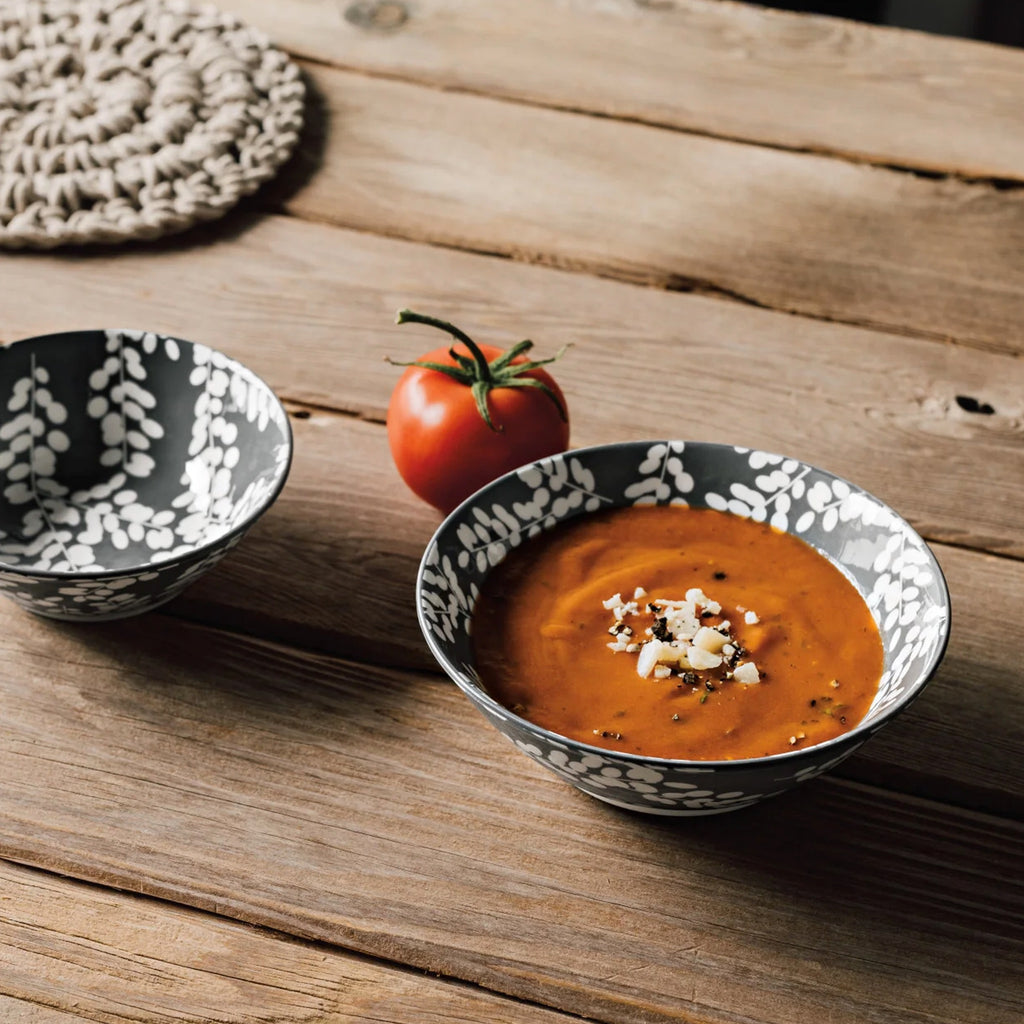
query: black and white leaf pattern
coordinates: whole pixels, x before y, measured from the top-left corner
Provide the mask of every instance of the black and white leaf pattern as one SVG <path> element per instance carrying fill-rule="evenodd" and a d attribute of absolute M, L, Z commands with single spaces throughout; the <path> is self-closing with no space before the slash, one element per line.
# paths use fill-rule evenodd
<path fill-rule="evenodd" d="M 142 590 L 153 590 L 148 572 L 123 571 L 161 563 L 192 564 L 195 551 L 209 549 L 257 516 L 275 496 L 287 472 L 292 444 L 286 414 L 269 388 L 245 368 L 215 350 L 147 332 L 114 330 L 38 339 L 8 347 L 8 356 L 22 345 L 32 348 L 26 369 L 0 395 L 0 588 L 45 614 L 111 613 L 130 602 L 129 578 Z M 104 579 L 79 583 L 67 593 L 27 573 L 104 574 Z M 113 579 L 124 593 L 106 594 Z M 78 371 L 71 373 L 63 363 L 77 360 Z M 254 447 L 268 456 L 252 457 Z M 18 572 L 4 574 L 5 564 Z"/>
<path fill-rule="evenodd" d="M 727 496 L 711 490 L 704 495 L 708 507 L 721 511 L 725 511 L 761 522 L 768 522 L 778 530 L 789 530 L 790 514 L 794 504 L 807 495 L 806 480 L 811 468 L 793 459 L 759 451 L 750 453 L 749 464 L 752 470 L 762 470 L 750 481 L 733 481 L 729 484 Z M 811 523 L 806 523 L 803 530 L 798 522 L 794 532 L 803 532 Z"/>
<path fill-rule="evenodd" d="M 189 458 L 180 481 L 184 489 L 171 504 L 182 513 L 174 528 L 181 544 L 191 546 L 213 539 L 229 531 L 265 501 L 288 454 L 284 448 L 279 449 L 277 462 L 256 479 L 247 482 L 241 494 L 237 493 L 233 473 L 240 457 L 238 425 L 224 414 L 236 411 L 262 432 L 279 416 L 277 400 L 261 382 L 234 372 L 233 365 L 224 355 L 197 344 L 193 349 L 194 366 L 189 377 L 190 383 L 199 390 L 193 409 L 192 436 L 188 451 Z"/>
<path fill-rule="evenodd" d="M 163 428 L 150 415 L 156 404 L 155 396 L 143 385 L 148 377 L 142 354 L 153 354 L 158 344 L 156 336 L 150 333 L 140 334 L 124 331 L 107 331 L 107 360 L 88 378 L 92 394 L 87 406 L 88 414 L 101 422 L 106 449 L 100 456 L 99 462 L 106 467 L 117 467 L 129 477 L 149 477 L 155 468 L 155 463 L 149 452 L 152 440 L 163 436 Z"/>
<path fill-rule="evenodd" d="M 669 504 L 674 505 L 687 505 L 687 497 L 693 490 L 694 480 L 684 467 L 683 455 L 685 450 L 685 442 L 680 441 L 658 442 L 650 447 L 637 470 L 642 477 L 629 485 L 624 492 L 625 498 L 637 505 Z"/>
<path fill-rule="evenodd" d="M 29 374 L 13 382 L 6 409 L 11 416 L 0 427 L 0 442 L 7 445 L 0 452 L 0 469 L 4 474 L 3 498 L 12 506 L 30 506 L 22 517 L 23 526 L 16 537 L 7 530 L 0 545 L 0 559 L 17 565 L 34 558 L 41 568 L 53 571 L 66 571 L 87 566 L 93 561 L 91 550 L 73 541 L 74 518 L 66 513 L 60 500 L 67 490 L 55 478 L 58 455 L 70 449 L 70 438 L 63 428 L 69 415 L 66 407 L 55 399 L 48 386 L 50 373 L 33 358 L 29 365 Z"/>
<path fill-rule="evenodd" d="M 548 458 L 523 467 L 516 473 L 524 488 L 520 500 L 488 503 L 487 507 L 474 506 L 465 520 L 455 528 L 461 546 L 454 561 L 449 557 L 440 557 L 435 546 L 428 546 L 423 565 L 428 588 L 420 607 L 422 621 L 440 637 L 451 642 L 458 631 L 468 632 L 470 611 L 479 593 L 475 581 L 463 590 L 460 574 L 470 567 L 480 577 L 502 561 L 511 549 L 563 519 L 582 512 L 593 512 L 610 501 L 596 492 L 594 474 L 578 459 L 571 456 L 564 458 Z"/>

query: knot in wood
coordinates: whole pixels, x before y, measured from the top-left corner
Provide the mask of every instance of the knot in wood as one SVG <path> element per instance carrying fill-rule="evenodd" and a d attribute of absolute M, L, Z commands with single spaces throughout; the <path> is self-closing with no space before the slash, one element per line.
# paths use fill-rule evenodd
<path fill-rule="evenodd" d="M 396 31 L 409 19 L 409 10 L 401 0 L 356 0 L 345 8 L 344 17 L 348 22 L 360 28 L 372 31 L 387 32 Z"/>

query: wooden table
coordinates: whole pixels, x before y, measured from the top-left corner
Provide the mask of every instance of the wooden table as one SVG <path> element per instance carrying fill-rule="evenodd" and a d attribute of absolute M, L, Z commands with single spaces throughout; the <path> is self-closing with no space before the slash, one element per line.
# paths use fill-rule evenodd
<path fill-rule="evenodd" d="M 143 326 L 210 343 L 251 364 L 289 404 L 297 443 L 292 476 L 279 502 L 223 564 L 168 607 L 139 619 L 85 627 L 47 622 L 0 603 L 0 1012 L 7 1022 L 416 1022 L 795 1024 L 1013 1024 L 1024 1020 L 1024 679 L 1020 670 L 1024 597 L 1024 52 L 710 0 L 228 0 L 302 62 L 312 92 L 303 150 L 276 183 L 222 222 L 163 243 L 101 251 L 0 256 L 1 340 L 79 326 Z M 915 707 L 829 776 L 752 810 L 705 820 L 644 819 L 590 800 L 529 761 L 490 728 L 432 663 L 416 626 L 412 589 L 418 558 L 439 517 L 407 492 L 390 464 L 383 418 L 398 371 L 381 357 L 414 358 L 437 339 L 392 320 L 402 305 L 454 319 L 481 339 L 505 345 L 530 335 L 542 354 L 575 344 L 556 370 L 573 412 L 573 445 L 670 435 L 786 451 L 855 480 L 901 511 L 933 545 L 953 592 L 955 630 L 942 670 Z"/>

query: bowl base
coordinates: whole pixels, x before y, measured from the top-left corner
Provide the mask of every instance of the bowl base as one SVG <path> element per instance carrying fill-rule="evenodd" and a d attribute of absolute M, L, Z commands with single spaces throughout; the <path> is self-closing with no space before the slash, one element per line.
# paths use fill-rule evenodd
<path fill-rule="evenodd" d="M 603 795 L 599 796 L 586 790 L 586 795 L 615 807 L 640 814 L 678 817 L 707 816 L 721 814 L 749 807 L 763 800 L 760 796 L 742 800 L 738 800 L 726 806 L 693 808 L 676 808 L 652 806 L 639 806 L 614 799 Z"/>
<path fill-rule="evenodd" d="M 33 608 L 24 609 L 39 617 L 66 622 L 81 622 L 85 623 L 114 621 L 145 614 L 169 602 L 179 595 L 174 594 L 170 596 L 156 600 L 142 607 L 132 607 L 125 610 L 119 610 L 95 614 L 68 614 L 38 610 Z"/>

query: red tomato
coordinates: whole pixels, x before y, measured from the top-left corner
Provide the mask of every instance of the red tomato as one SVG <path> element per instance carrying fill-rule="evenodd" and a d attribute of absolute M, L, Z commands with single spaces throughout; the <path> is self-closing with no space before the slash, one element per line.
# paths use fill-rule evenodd
<path fill-rule="evenodd" d="M 553 378 L 541 367 L 505 374 L 508 379 L 532 378 L 546 385 L 551 394 L 534 386 L 501 384 L 501 371 L 495 374 L 497 381 L 486 393 L 486 404 L 493 426 L 489 426 L 479 408 L 471 383 L 461 382 L 436 369 L 414 364 L 407 367 L 391 395 L 387 418 L 388 437 L 395 464 L 404 481 L 420 498 L 447 514 L 472 493 L 495 478 L 528 462 L 564 451 L 569 443 L 569 426 L 564 396 Z M 431 351 L 416 362 L 461 368 L 448 346 Z M 502 349 L 481 344 L 478 348 L 489 364 L 503 354 Z M 452 347 L 463 358 L 474 359 L 472 352 L 460 341 Z M 524 353 L 509 361 L 509 368 L 530 361 Z M 399 322 L 415 321 L 411 314 Z"/>

